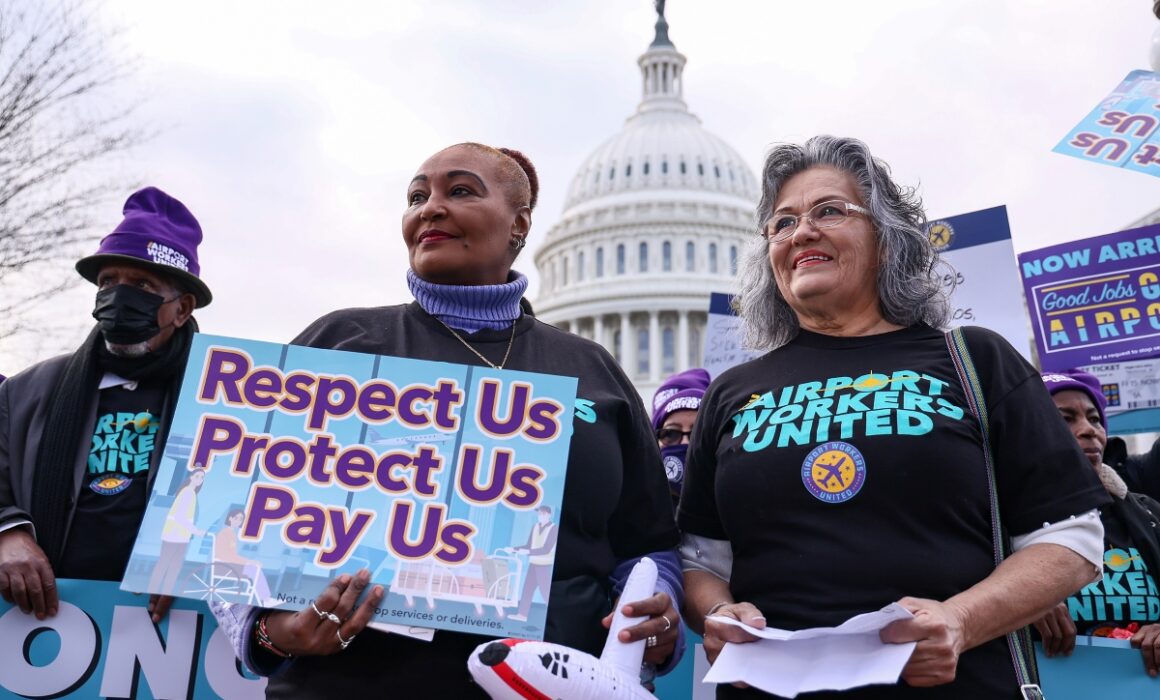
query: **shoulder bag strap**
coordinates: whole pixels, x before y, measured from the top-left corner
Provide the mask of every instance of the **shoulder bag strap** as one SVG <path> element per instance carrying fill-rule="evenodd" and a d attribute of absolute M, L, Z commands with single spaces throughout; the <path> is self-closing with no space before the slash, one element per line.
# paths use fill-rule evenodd
<path fill-rule="evenodd" d="M 961 328 L 956 328 L 945 333 L 946 343 L 965 395 L 968 407 L 978 422 L 982 438 L 982 447 L 987 470 L 987 481 L 989 497 L 994 560 L 997 567 L 1006 556 L 1008 546 L 1006 534 L 1002 529 L 995 475 L 995 465 L 991 445 L 989 418 L 980 380 Z M 1029 685 L 1038 690 L 1038 671 L 1029 629 L 1025 626 L 1008 634 L 1007 639 L 1018 681 L 1026 694 Z"/>

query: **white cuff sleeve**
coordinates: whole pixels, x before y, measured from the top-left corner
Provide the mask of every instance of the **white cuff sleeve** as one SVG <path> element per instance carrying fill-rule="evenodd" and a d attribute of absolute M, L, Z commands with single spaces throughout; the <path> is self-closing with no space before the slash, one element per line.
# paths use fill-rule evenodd
<path fill-rule="evenodd" d="M 730 580 L 733 556 L 730 542 L 726 540 L 719 540 L 683 533 L 679 549 L 683 571 L 696 570 L 707 572 L 726 582 Z"/>
<path fill-rule="evenodd" d="M 35 527 L 31 521 L 27 520 L 14 520 L 0 526 L 0 533 L 23 526 L 27 526 L 34 539 L 36 538 Z"/>
<path fill-rule="evenodd" d="M 1073 551 L 1092 564 L 1095 570 L 1095 580 L 1099 580 L 1103 572 L 1104 538 L 1104 529 L 1097 509 L 1054 523 L 1046 524 L 1040 529 L 1012 538 L 1012 547 L 1015 552 L 1031 545 L 1049 543 L 1065 547 Z"/>

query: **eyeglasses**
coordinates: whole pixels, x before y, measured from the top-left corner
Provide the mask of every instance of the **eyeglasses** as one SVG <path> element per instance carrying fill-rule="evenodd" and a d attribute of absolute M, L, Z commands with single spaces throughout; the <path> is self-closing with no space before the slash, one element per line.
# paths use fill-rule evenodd
<path fill-rule="evenodd" d="M 870 212 L 867 208 L 840 200 L 832 200 L 817 204 L 804 214 L 799 216 L 791 214 L 775 214 L 768 222 L 762 235 L 772 242 L 779 242 L 791 237 L 802 220 L 808 220 L 815 229 L 822 229 L 835 227 L 841 225 L 853 212 L 868 216 Z"/>
<path fill-rule="evenodd" d="M 692 431 L 685 431 L 675 428 L 661 428 L 656 433 L 659 443 L 664 446 L 671 446 L 680 444 L 685 437 L 691 436 Z"/>

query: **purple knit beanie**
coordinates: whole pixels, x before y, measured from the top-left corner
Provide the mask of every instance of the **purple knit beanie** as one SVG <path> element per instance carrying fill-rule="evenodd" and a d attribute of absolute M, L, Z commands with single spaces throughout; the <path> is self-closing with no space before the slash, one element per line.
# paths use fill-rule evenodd
<path fill-rule="evenodd" d="M 130 262 L 179 280 L 197 299 L 196 306 L 200 308 L 212 302 L 212 295 L 207 285 L 201 280 L 197 249 L 202 240 L 202 230 L 197 220 L 181 202 L 156 187 L 147 187 L 132 194 L 124 205 L 122 222 L 100 242 L 97 252 L 78 261 L 75 268 L 86 279 L 95 284 L 100 270 L 107 264 Z"/>
<path fill-rule="evenodd" d="M 673 375 L 664 381 L 655 394 L 653 400 L 652 422 L 654 430 L 659 429 L 668 415 L 676 410 L 697 410 L 710 382 L 710 375 L 705 369 L 693 368 Z"/>
<path fill-rule="evenodd" d="M 1069 369 L 1058 372 L 1042 374 L 1042 378 L 1050 394 L 1054 395 L 1060 391 L 1071 390 L 1081 391 L 1089 396 L 1098 410 L 1102 426 L 1107 430 L 1107 423 L 1106 412 L 1107 400 L 1103 393 L 1099 379 L 1093 375 L 1078 369 Z"/>

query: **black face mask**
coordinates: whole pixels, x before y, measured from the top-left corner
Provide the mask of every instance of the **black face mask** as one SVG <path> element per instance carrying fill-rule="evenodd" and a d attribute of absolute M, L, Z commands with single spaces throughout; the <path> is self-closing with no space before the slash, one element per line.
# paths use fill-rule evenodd
<path fill-rule="evenodd" d="M 99 291 L 96 295 L 96 304 L 92 315 L 98 322 L 102 333 L 107 342 L 119 345 L 132 345 L 146 341 L 160 333 L 161 329 L 158 322 L 158 312 L 163 304 L 168 302 L 163 297 L 128 285 L 117 285 Z"/>

